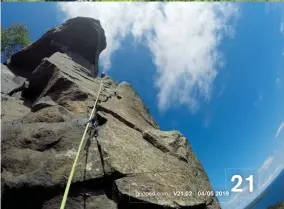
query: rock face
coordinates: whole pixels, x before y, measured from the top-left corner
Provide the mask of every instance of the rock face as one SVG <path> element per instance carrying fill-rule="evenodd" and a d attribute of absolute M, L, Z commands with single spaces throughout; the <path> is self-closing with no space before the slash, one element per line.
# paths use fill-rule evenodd
<path fill-rule="evenodd" d="M 23 105 L 24 102 L 25 101 L 21 100 L 21 96 L 20 92 L 25 88 L 26 83 L 26 79 L 22 78 L 23 77 L 16 76 L 4 65 L 1 64 L 1 116 L 2 122 L 5 121 L 9 120 L 18 119 L 22 117 L 28 113 L 30 111 L 29 108 Z"/>
<path fill-rule="evenodd" d="M 83 66 L 89 70 L 93 68 L 94 72 L 92 72 L 93 77 L 97 77 L 98 61 L 99 55 L 106 47 L 106 39 L 103 28 L 101 26 L 99 21 L 91 18 L 76 17 L 67 21 L 67 22 L 46 32 L 40 39 L 21 51 L 13 55 L 8 63 L 14 71 L 23 76 L 28 77 L 30 73 L 34 71 L 36 67 L 40 64 L 43 58 L 49 57 L 56 52 L 75 52 L 70 54 L 71 57 Z M 75 55 L 77 54 L 81 55 L 78 57 Z M 84 59 L 80 59 L 82 55 Z"/>
<path fill-rule="evenodd" d="M 8 69 L 2 66 L 6 73 L 5 78 L 7 82 L 2 83 L 2 106 L 7 109 L 2 116 L 2 165 L 1 170 L 2 190 L 2 209 L 28 208 L 35 209 L 54 209 L 59 208 L 74 158 L 92 107 L 97 96 L 101 80 L 90 76 L 87 68 L 82 63 L 90 62 L 87 51 L 83 50 L 87 41 L 84 35 L 77 41 L 75 49 L 82 47 L 82 51 L 76 50 L 63 53 L 56 51 L 43 57 L 33 57 L 29 50 L 41 50 L 39 42 L 57 31 L 50 31 L 38 41 L 15 55 L 9 67 L 15 67 L 28 72 L 32 69 L 26 60 L 30 61 L 31 65 L 36 65 L 27 83 L 24 79 L 8 73 Z M 147 208 L 154 209 L 167 208 L 171 209 L 184 208 L 220 209 L 219 201 L 214 197 L 197 195 L 197 191 L 208 191 L 212 190 L 207 176 L 201 164 L 193 152 L 187 139 L 178 131 L 161 131 L 141 99 L 129 83 L 123 82 L 118 84 L 109 77 L 102 78 L 103 87 L 99 100 L 96 113 L 99 123 L 99 132 L 98 137 L 93 137 L 91 130 L 87 135 L 75 172 L 67 202 L 67 208 L 82 209 L 118 209 Z M 96 20 L 78 18 L 90 28 Z"/>

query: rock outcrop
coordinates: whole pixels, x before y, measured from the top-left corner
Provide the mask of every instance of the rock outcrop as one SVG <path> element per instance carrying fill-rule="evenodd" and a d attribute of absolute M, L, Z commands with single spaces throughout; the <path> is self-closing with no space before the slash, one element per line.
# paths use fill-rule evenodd
<path fill-rule="evenodd" d="M 43 58 L 49 57 L 56 52 L 69 52 L 69 56 L 78 63 L 87 69 L 93 69 L 92 76 L 97 77 L 98 61 L 99 55 L 106 47 L 106 39 L 103 28 L 101 26 L 99 21 L 91 18 L 86 18 L 78 17 L 69 20 L 65 23 L 46 32 L 39 40 L 28 46 L 21 51 L 13 55 L 8 62 L 8 64 L 13 71 L 24 77 L 28 77 L 41 62 Z"/>
<path fill-rule="evenodd" d="M 15 76 L 6 66 L 1 64 L 1 118 L 2 122 L 9 120 L 19 119 L 26 115 L 30 111 L 29 108 L 23 105 L 24 101 L 22 100 L 21 99 L 21 92 L 24 88 L 27 83 L 26 82 L 25 78 L 19 77 L 20 76 Z"/>
<path fill-rule="evenodd" d="M 49 31 L 38 41 L 12 56 L 9 68 L 16 68 L 31 74 L 27 80 L 8 73 L 9 69 L 3 66 L 6 82 L 2 82 L 2 107 L 7 108 L 2 117 L 2 159 L 1 175 L 2 185 L 2 209 L 26 208 L 35 209 L 52 209 L 59 208 L 64 190 L 78 146 L 100 85 L 100 79 L 89 76 L 89 71 L 83 63 L 91 62 L 92 57 L 89 52 L 97 48 L 102 49 L 106 46 L 96 42 L 85 48 L 88 41 L 83 32 L 92 30 L 92 23 L 99 23 L 89 18 L 77 18 L 84 26 L 83 31 L 73 31 L 78 34 L 75 47 L 62 52 L 56 50 L 33 57 L 33 51 L 45 51 L 44 39 L 52 34 L 56 34 L 56 30 Z M 212 190 L 207 176 L 201 164 L 193 152 L 187 139 L 179 131 L 161 131 L 142 100 L 129 83 L 123 82 L 118 84 L 109 77 L 103 77 L 103 89 L 100 95 L 96 113 L 99 123 L 99 137 L 93 137 L 91 131 L 87 137 L 77 165 L 67 202 L 67 208 L 114 209 L 150 208 L 154 209 L 167 208 L 171 209 L 184 208 L 220 209 L 219 201 L 213 196 L 198 196 L 197 191 L 208 191 Z M 69 40 L 62 32 L 61 40 Z M 69 31 L 67 23 L 63 28 Z M 69 20 L 71 27 L 74 20 Z"/>

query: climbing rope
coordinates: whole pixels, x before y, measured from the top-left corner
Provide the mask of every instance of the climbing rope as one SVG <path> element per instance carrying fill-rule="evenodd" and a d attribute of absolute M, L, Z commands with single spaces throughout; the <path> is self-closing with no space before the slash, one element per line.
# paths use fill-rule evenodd
<path fill-rule="evenodd" d="M 79 145 L 78 150 L 76 154 L 75 160 L 74 160 L 70 174 L 68 180 L 65 190 L 63 198 L 61 204 L 60 209 L 64 209 L 66 204 L 67 199 L 70 187 L 73 177 L 75 170 L 76 165 L 79 157 L 86 134 L 89 128 L 90 123 L 87 123 L 83 136 L 82 135 L 81 141 Z M 93 117 L 100 94 L 102 86 L 102 77 L 100 80 L 100 86 L 97 97 L 94 104 L 89 120 L 91 120 Z"/>

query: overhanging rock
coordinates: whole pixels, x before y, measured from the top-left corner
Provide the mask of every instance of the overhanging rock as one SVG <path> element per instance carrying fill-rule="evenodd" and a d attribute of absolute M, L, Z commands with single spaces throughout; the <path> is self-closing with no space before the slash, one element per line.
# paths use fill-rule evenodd
<path fill-rule="evenodd" d="M 57 27 L 53 28 L 49 30 L 37 41 L 28 46 L 21 51 L 12 55 L 8 63 L 14 70 L 16 74 L 26 77 L 28 77 L 29 73 L 33 72 L 38 65 L 39 65 L 43 58 L 49 57 L 56 52 L 70 53 L 74 52 L 80 55 L 85 58 L 88 62 L 80 63 L 89 70 L 93 67 L 94 71 L 92 75 L 96 78 L 98 71 L 98 63 L 99 55 L 106 47 L 106 39 L 103 28 L 101 26 L 99 21 L 92 18 L 82 17 L 75 17 L 77 18 L 70 19 L 61 25 Z"/>

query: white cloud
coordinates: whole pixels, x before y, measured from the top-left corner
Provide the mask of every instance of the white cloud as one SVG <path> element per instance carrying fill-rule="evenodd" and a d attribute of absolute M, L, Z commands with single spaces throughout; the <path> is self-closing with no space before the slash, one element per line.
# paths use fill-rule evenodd
<path fill-rule="evenodd" d="M 251 201 L 251 200 L 255 198 L 258 194 L 257 192 L 253 193 L 249 192 L 249 188 L 250 187 L 246 186 L 242 188 L 243 190 L 242 192 L 238 193 L 232 193 L 232 197 L 231 195 L 230 198 L 227 203 L 224 204 L 222 208 L 227 209 L 242 209 L 246 207 Z"/>
<path fill-rule="evenodd" d="M 280 171 L 284 170 L 283 169 L 283 165 L 281 164 L 279 164 L 276 168 L 274 173 L 276 174 L 274 175 L 278 175 Z"/>
<path fill-rule="evenodd" d="M 268 169 L 272 163 L 275 157 L 273 156 L 269 156 L 264 162 L 258 171 L 259 172 L 261 172 Z"/>
<path fill-rule="evenodd" d="M 229 22 L 237 16 L 237 9 L 235 4 L 219 3 L 123 3 L 78 3 L 59 3 L 59 7 L 68 17 L 83 16 L 93 17 L 99 19 L 106 33 L 107 41 L 107 48 L 101 55 L 101 60 L 104 68 L 108 69 L 111 65 L 111 57 L 115 51 L 121 47 L 121 41 L 128 35 L 132 35 L 136 41 L 146 40 L 146 43 L 153 55 L 153 60 L 156 66 L 156 71 L 158 78 L 156 82 L 156 86 L 159 90 L 158 97 L 158 103 L 161 110 L 165 110 L 173 104 L 187 105 L 193 111 L 197 109 L 200 100 L 209 100 L 213 82 L 218 72 L 218 68 L 224 64 L 224 60 L 221 53 L 217 48 L 225 35 L 233 36 L 233 29 Z"/>
<path fill-rule="evenodd" d="M 272 174 L 270 174 L 268 178 L 264 181 L 265 182 L 260 185 L 260 190 L 262 190 L 272 182 L 273 178 L 274 175 Z"/>
<path fill-rule="evenodd" d="M 269 169 L 271 170 L 267 173 L 270 175 L 264 175 L 265 178 L 263 179 L 265 179 L 263 183 L 260 184 L 260 186 L 259 191 L 263 191 L 275 178 L 276 177 L 277 177 L 280 172 L 281 170 L 282 172 L 283 166 L 280 162 L 280 164 L 278 164 L 276 168 L 274 166 L 275 170 Z"/>
<path fill-rule="evenodd" d="M 275 137 L 276 139 L 279 135 L 281 131 L 284 126 L 284 122 L 282 122 L 279 127 L 275 135 Z"/>

